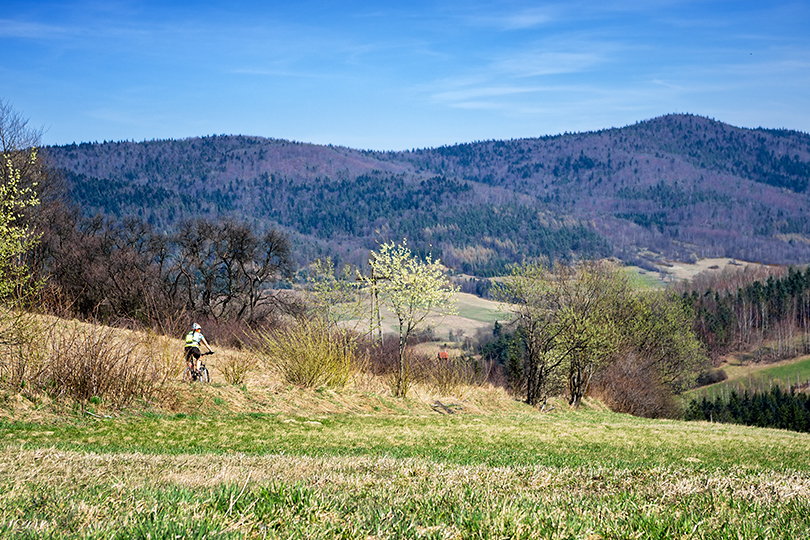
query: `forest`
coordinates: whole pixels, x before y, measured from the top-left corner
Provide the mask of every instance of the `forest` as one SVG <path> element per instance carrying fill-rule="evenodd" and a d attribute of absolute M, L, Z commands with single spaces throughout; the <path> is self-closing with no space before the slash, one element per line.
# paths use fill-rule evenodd
<path fill-rule="evenodd" d="M 707 277 L 687 285 L 681 285 L 683 298 L 695 314 L 694 328 L 709 352 L 715 358 L 733 350 L 750 350 L 767 339 L 771 344 L 767 349 L 759 349 L 760 360 L 772 361 L 793 357 L 810 352 L 810 268 L 789 267 L 722 273 L 711 278 Z"/>
<path fill-rule="evenodd" d="M 43 158 L 64 177 L 69 197 L 88 215 L 138 216 L 159 230 L 170 232 L 189 218 L 245 219 L 259 229 L 278 228 L 301 246 L 294 256 L 303 265 L 321 256 L 355 264 L 362 262 L 362 254 L 380 242 L 406 237 L 423 253 L 431 252 L 458 271 L 481 276 L 503 274 L 512 261 L 541 256 L 552 260 L 611 255 L 651 269 L 662 257 L 683 260 L 710 257 L 730 257 L 773 264 L 798 264 L 810 259 L 807 176 L 810 165 L 810 135 L 783 130 L 743 129 L 694 115 L 670 115 L 623 128 L 532 139 L 481 142 L 402 152 L 373 152 L 255 137 L 217 136 L 168 141 L 84 143 L 43 149 Z"/>
<path fill-rule="evenodd" d="M 685 413 L 685 419 L 732 423 L 762 427 L 770 427 L 802 432 L 810 432 L 810 395 L 793 389 L 784 390 L 776 386 L 769 391 L 738 394 L 735 390 L 723 397 L 719 396 L 712 400 L 705 398 L 690 401 Z"/>

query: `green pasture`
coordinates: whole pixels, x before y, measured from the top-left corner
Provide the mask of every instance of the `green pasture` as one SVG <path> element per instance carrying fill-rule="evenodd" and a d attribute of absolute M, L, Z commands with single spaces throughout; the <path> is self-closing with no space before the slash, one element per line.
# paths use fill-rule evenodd
<path fill-rule="evenodd" d="M 805 384 L 810 381 L 810 357 L 803 357 L 795 361 L 767 367 L 745 366 L 749 369 L 728 370 L 729 378 L 721 382 L 689 391 L 685 395 L 688 399 L 695 398 L 699 399 L 703 397 L 713 398 L 719 395 L 724 395 L 734 390 L 738 392 L 746 391 L 766 391 L 775 386 L 786 388 L 799 384 Z"/>
<path fill-rule="evenodd" d="M 660 289 L 665 287 L 666 283 L 660 279 L 660 274 L 655 272 L 648 271 L 636 266 L 627 266 L 622 268 L 630 283 L 634 287 L 641 289 Z"/>
<path fill-rule="evenodd" d="M 56 537 L 137 538 L 193 537 L 203 538 L 801 538 L 810 528 L 810 435 L 740 426 L 641 419 L 594 410 L 539 413 L 525 407 L 509 413 L 484 415 L 327 415 L 233 414 L 221 416 L 143 415 L 117 418 L 0 423 L 0 536 L 27 538 Z"/>

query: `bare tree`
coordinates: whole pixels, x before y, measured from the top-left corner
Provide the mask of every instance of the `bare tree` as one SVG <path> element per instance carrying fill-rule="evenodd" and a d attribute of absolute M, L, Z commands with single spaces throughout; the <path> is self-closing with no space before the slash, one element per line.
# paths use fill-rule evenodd
<path fill-rule="evenodd" d="M 273 229 L 258 237 L 248 225 L 228 221 L 219 223 L 197 220 L 184 224 L 175 239 L 176 252 L 168 272 L 167 282 L 171 294 L 181 297 L 190 311 L 213 317 L 217 319 L 228 318 L 250 321 L 257 319 L 270 310 L 295 311 L 298 305 L 291 298 L 280 293 L 272 287 L 278 281 L 292 278 L 292 260 L 290 244 L 286 236 Z"/>

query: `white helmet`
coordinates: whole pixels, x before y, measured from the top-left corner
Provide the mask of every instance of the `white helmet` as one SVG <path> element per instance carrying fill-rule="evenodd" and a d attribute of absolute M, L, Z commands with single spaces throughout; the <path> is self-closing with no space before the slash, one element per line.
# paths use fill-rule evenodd
<path fill-rule="evenodd" d="M 199 324 L 195 323 L 193 323 L 192 326 L 192 330 L 201 330 L 201 326 Z"/>

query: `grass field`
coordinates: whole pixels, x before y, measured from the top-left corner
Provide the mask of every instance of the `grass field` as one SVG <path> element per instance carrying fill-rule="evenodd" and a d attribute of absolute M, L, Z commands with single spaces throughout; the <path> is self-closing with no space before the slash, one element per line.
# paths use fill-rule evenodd
<path fill-rule="evenodd" d="M 554 410 L 544 413 L 513 400 L 503 389 L 489 386 L 455 388 L 451 397 L 424 383 L 414 384 L 408 399 L 392 398 L 386 379 L 358 372 L 344 390 L 297 388 L 283 382 L 269 369 L 254 368 L 242 385 L 224 385 L 218 365 L 248 353 L 221 348 L 208 361 L 216 382 L 206 386 L 169 381 L 165 401 L 130 412 L 114 412 L 104 401 L 77 406 L 40 396 L 0 394 L 0 537 L 23 538 L 560 538 L 610 539 L 619 538 L 806 538 L 810 529 L 810 434 L 719 424 L 642 419 L 611 413 L 592 401 L 583 410 L 570 410 L 563 400 L 553 402 Z M 462 295 L 458 316 L 482 324 L 503 314 L 496 304 Z M 797 367 L 771 366 L 790 378 Z M 182 344 L 175 339 L 165 346 L 179 355 Z M 431 405 L 440 399 L 451 408 L 434 410 Z M 121 330 L 122 339 L 133 340 L 136 334 Z M 183 368 L 179 356 L 171 361 Z"/>
<path fill-rule="evenodd" d="M 162 538 L 166 537 L 433 538 L 802 538 L 810 529 L 810 435 L 729 425 L 644 420 L 597 410 L 540 413 L 517 404 L 506 413 L 441 415 L 435 413 L 299 415 L 282 414 L 136 415 L 110 419 L 82 419 L 0 423 L 0 535 L 35 538 L 51 536 Z"/>
<path fill-rule="evenodd" d="M 685 394 L 688 398 L 713 397 L 726 394 L 733 390 L 740 391 L 760 391 L 767 390 L 776 385 L 786 388 L 796 384 L 803 384 L 810 381 L 810 356 L 764 365 L 753 364 L 722 366 L 728 376 L 726 380 L 707 386 L 695 389 Z"/>
<path fill-rule="evenodd" d="M 661 278 L 660 273 L 657 273 L 646 270 L 636 266 L 625 266 L 623 269 L 631 285 L 640 289 L 660 289 L 664 287 L 665 283 Z"/>

